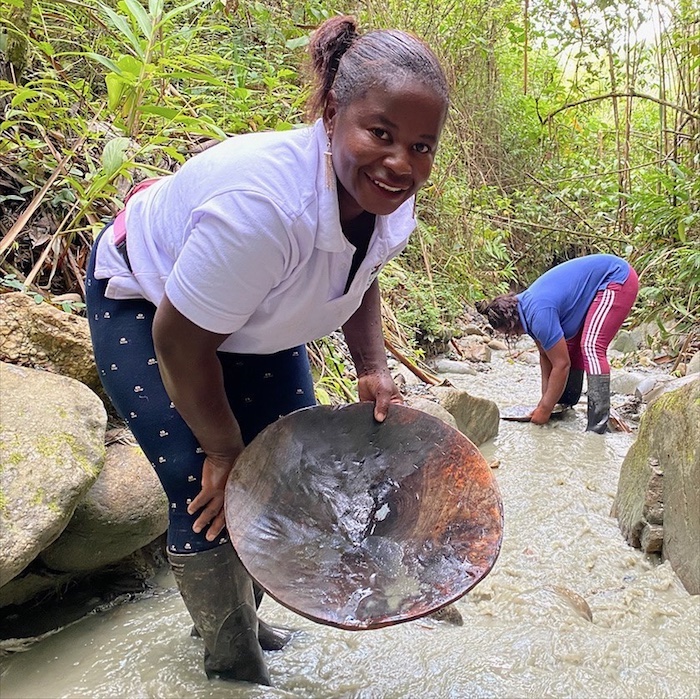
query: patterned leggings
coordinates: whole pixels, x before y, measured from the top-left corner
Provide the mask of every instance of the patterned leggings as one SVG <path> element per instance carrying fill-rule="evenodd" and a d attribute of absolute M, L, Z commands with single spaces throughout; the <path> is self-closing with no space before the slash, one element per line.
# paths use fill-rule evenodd
<path fill-rule="evenodd" d="M 597 293 L 588 310 L 581 330 L 572 338 L 567 343 L 572 368 L 585 370 L 588 375 L 610 374 L 610 368 L 607 358 L 607 348 L 629 313 L 638 293 L 638 277 L 634 269 L 630 268 L 630 273 L 624 284 L 612 283 Z"/>
<path fill-rule="evenodd" d="M 86 306 L 96 362 L 102 383 L 115 408 L 126 422 L 158 475 L 169 501 L 168 550 L 178 553 L 203 551 L 228 542 L 226 530 L 214 543 L 205 539 L 206 529 L 198 535 L 191 529 L 197 515 L 189 515 L 185 508 L 200 490 L 204 454 L 196 439 L 171 402 L 162 383 L 155 354 L 151 330 L 156 307 L 147 300 L 114 300 L 105 297 L 107 281 L 94 278 L 95 243 L 86 274 Z M 268 425 L 280 417 L 295 410 L 315 404 L 313 382 L 304 345 L 270 355 L 218 354 L 222 366 L 226 392 L 232 409 L 238 421 L 246 444 Z"/>

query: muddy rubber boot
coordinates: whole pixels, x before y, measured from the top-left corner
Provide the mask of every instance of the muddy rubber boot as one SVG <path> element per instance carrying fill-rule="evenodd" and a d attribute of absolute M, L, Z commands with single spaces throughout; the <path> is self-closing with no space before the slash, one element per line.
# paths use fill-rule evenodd
<path fill-rule="evenodd" d="M 258 617 L 258 637 L 260 645 L 263 650 L 272 651 L 281 650 L 290 640 L 293 632 L 289 629 L 271 626 Z M 254 582 L 253 584 L 256 609 L 258 609 L 264 596 L 264 592 L 260 586 Z"/>
<path fill-rule="evenodd" d="M 258 639 L 258 624 L 252 580 L 229 543 L 213 549 L 193 554 L 176 554 L 168 552 L 168 558 L 184 602 L 206 647 L 204 665 L 207 676 L 230 680 L 245 681 L 270 686 L 270 678 Z"/>
<path fill-rule="evenodd" d="M 584 373 L 584 369 L 576 369 L 572 368 L 570 370 L 565 388 L 558 402 L 563 405 L 570 407 L 576 405 L 579 401 L 582 391 Z"/>
<path fill-rule="evenodd" d="M 588 421 L 586 431 L 591 431 L 602 434 L 608 431 L 608 422 L 610 411 L 610 374 L 603 374 L 601 375 L 588 375 L 587 397 L 588 401 L 587 415 Z"/>

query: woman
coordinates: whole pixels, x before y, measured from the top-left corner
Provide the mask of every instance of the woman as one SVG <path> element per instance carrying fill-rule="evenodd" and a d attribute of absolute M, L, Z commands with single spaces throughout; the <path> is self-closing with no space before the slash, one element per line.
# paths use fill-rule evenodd
<path fill-rule="evenodd" d="M 445 76 L 433 52 L 413 35 L 388 29 L 359 35 L 353 17 L 336 17 L 322 24 L 312 37 L 310 48 L 317 84 L 311 110 L 322 115 L 312 126 L 285 132 L 252 134 L 231 138 L 188 160 L 179 171 L 133 193 L 125 209 L 97 240 L 87 275 L 86 299 L 96 359 L 106 391 L 156 469 L 171 504 L 167 551 L 183 599 L 206 646 L 206 675 L 265 684 L 271 683 L 261 650 L 281 647 L 286 640 L 256 617 L 261 595 L 242 566 L 225 531 L 223 504 L 226 480 L 245 444 L 280 415 L 314 404 L 313 385 L 304 344 L 342 327 L 357 371 L 359 400 L 375 402 L 374 418 L 382 422 L 391 404 L 403 402 L 388 370 L 382 333 L 377 273 L 404 248 L 414 227 L 414 194 L 428 179 L 449 103 Z"/>
<path fill-rule="evenodd" d="M 539 350 L 542 381 L 542 397 L 530 417 L 535 424 L 546 424 L 556 403 L 575 405 L 580 398 L 584 371 L 587 375 L 588 419 L 587 430 L 599 433 L 607 431 L 610 406 L 610 369 L 606 355 L 608 346 L 629 313 L 638 293 L 638 280 L 636 272 L 625 260 L 609 254 L 595 254 L 567 261 L 547 271 L 522 293 L 502 295 L 490 302 L 477 305 L 477 309 L 485 316 L 493 328 L 510 335 L 529 334 L 535 341 Z"/>

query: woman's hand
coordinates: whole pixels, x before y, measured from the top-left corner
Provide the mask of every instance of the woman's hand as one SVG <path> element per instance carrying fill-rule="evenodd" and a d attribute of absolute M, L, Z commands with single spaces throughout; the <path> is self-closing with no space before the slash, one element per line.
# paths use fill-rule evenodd
<path fill-rule="evenodd" d="M 537 425 L 543 425 L 547 423 L 551 415 L 551 410 L 547 410 L 546 408 L 538 406 L 532 413 L 530 417 L 531 422 Z"/>
<path fill-rule="evenodd" d="M 372 401 L 375 403 L 374 416 L 378 422 L 383 422 L 387 415 L 390 404 L 403 404 L 403 399 L 398 388 L 392 378 L 388 368 L 360 376 L 358 380 L 358 395 L 360 401 Z"/>
<path fill-rule="evenodd" d="M 205 536 L 208 541 L 213 541 L 225 527 L 225 517 L 224 504 L 226 483 L 234 462 L 229 459 L 219 459 L 208 456 L 204 460 L 202 477 L 201 490 L 188 506 L 188 514 L 193 515 L 202 509 L 193 526 L 193 531 L 199 533 L 209 526 Z"/>

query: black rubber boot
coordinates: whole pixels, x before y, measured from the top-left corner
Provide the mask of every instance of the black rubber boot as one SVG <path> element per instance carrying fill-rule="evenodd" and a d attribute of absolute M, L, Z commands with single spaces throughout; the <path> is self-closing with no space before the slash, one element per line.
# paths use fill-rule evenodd
<path fill-rule="evenodd" d="M 292 630 L 278 627 L 274 627 L 266 623 L 262 619 L 258 618 L 258 637 L 260 645 L 263 650 L 271 651 L 282 650 L 292 637 Z M 257 583 L 253 582 L 256 609 L 258 609 L 262 601 L 264 595 L 264 591 Z"/>
<path fill-rule="evenodd" d="M 558 402 L 560 404 L 570 407 L 576 405 L 579 401 L 582 391 L 584 373 L 584 369 L 576 369 L 572 368 L 570 370 L 565 388 Z"/>
<path fill-rule="evenodd" d="M 587 412 L 588 422 L 586 430 L 602 434 L 608 431 L 608 422 L 610 411 L 610 374 L 603 374 L 601 375 L 588 375 L 587 393 L 588 405 Z"/>
<path fill-rule="evenodd" d="M 270 678 L 258 639 L 258 624 L 252 580 L 230 544 L 225 544 L 214 549 L 193 554 L 175 554 L 168 552 L 168 556 L 177 584 L 186 606 L 206 647 L 204 665 L 207 676 L 230 680 L 245 681 L 270 686 Z"/>
<path fill-rule="evenodd" d="M 275 651 L 283 649 L 291 639 L 294 630 L 281 627 L 275 627 L 268 624 L 258 617 L 258 638 L 261 648 L 266 651 Z M 256 609 L 260 607 L 264 594 L 263 589 L 253 581 Z M 201 635 L 194 625 L 190 632 L 190 636 L 195 637 L 201 637 Z"/>

